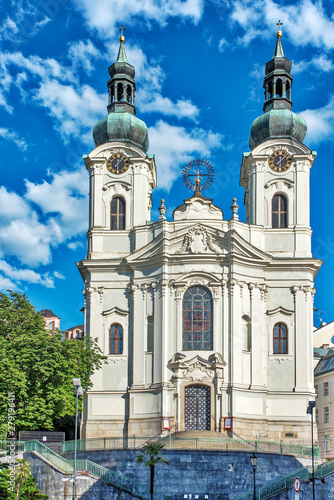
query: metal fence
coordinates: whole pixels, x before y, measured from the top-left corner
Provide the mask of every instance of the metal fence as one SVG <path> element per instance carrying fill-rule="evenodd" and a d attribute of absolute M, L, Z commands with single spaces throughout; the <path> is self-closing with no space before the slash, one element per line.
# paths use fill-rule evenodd
<path fill-rule="evenodd" d="M 308 467 L 303 467 L 283 477 L 266 484 L 260 487 L 256 488 L 255 497 L 256 500 L 264 500 L 271 497 L 273 495 L 285 490 L 293 485 L 295 478 L 298 477 L 302 481 L 309 479 L 310 475 Z M 252 490 L 244 494 L 233 498 L 233 500 L 253 500 L 254 496 L 253 490 Z"/>
<path fill-rule="evenodd" d="M 217 439 L 201 438 L 193 438 L 175 437 L 172 435 L 161 438 L 137 437 L 136 436 L 124 438 L 96 438 L 77 440 L 77 451 L 84 451 L 123 449 L 134 449 L 139 448 L 147 442 L 153 439 L 165 445 L 165 449 L 204 450 L 239 451 L 246 451 L 253 450 L 257 452 L 283 454 L 306 457 L 311 457 L 313 447 L 289 442 L 259 441 L 246 441 L 235 439 L 230 439 L 222 438 L 218 435 Z M 63 443 L 63 452 L 74 452 L 74 440 L 72 441 L 67 441 Z M 320 458 L 320 448 L 314 446 L 314 457 Z"/>
<path fill-rule="evenodd" d="M 92 476 L 125 491 L 126 491 L 145 500 L 151 500 L 150 492 L 148 487 L 140 483 L 115 472 L 105 467 L 85 459 L 78 459 L 76 469 L 78 475 L 78 471 L 87 471 Z M 35 452 L 50 463 L 69 475 L 74 473 L 74 460 L 68 460 L 58 454 L 43 444 L 35 440 L 33 441 L 28 441 L 23 443 L 25 452 Z M 154 500 L 172 500 L 171 498 L 158 491 L 154 491 Z"/>
<path fill-rule="evenodd" d="M 24 450 L 24 442 L 21 442 L 12 440 L 6 441 L 8 440 L 0 440 L 0 451 L 8 452 L 14 448 L 16 453 L 22 453 Z"/>

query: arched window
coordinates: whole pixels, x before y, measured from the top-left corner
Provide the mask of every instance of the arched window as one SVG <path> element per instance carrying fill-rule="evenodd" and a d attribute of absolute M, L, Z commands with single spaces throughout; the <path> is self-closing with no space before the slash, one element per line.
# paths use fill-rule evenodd
<path fill-rule="evenodd" d="M 122 83 L 118 83 L 117 88 L 117 101 L 123 101 L 123 85 Z"/>
<path fill-rule="evenodd" d="M 112 354 L 122 354 L 123 352 L 123 329 L 121 325 L 119 324 L 114 324 L 110 327 L 109 336 L 109 353 Z"/>
<path fill-rule="evenodd" d="M 272 228 L 288 228 L 287 219 L 288 221 L 287 214 L 287 198 L 282 194 L 276 194 L 272 199 Z"/>
<path fill-rule="evenodd" d="M 127 88 L 127 101 L 130 103 L 132 103 L 132 90 L 130 85 L 128 85 Z"/>
<path fill-rule="evenodd" d="M 125 228 L 125 201 L 122 197 L 118 196 L 116 196 L 112 199 L 111 206 L 111 230 L 124 230 Z"/>
<path fill-rule="evenodd" d="M 213 313 L 212 296 L 209 290 L 201 286 L 192 286 L 185 292 L 183 300 L 183 350 L 213 350 Z"/>
<path fill-rule="evenodd" d="M 276 84 L 276 97 L 282 97 L 283 88 L 282 87 L 282 81 L 279 77 L 279 79 L 277 79 Z"/>
<path fill-rule="evenodd" d="M 287 354 L 287 327 L 282 323 L 278 323 L 274 325 L 273 336 L 273 353 L 276 354 Z"/>

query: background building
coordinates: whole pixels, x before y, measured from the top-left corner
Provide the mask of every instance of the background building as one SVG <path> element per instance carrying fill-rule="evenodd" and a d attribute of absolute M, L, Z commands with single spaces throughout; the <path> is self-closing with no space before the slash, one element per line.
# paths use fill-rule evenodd
<path fill-rule="evenodd" d="M 57 329 L 59 330 L 60 328 L 60 318 L 53 313 L 50 309 L 44 309 L 39 312 L 45 321 L 47 331 L 48 330 L 53 331 Z"/>
<path fill-rule="evenodd" d="M 223 430 L 225 417 L 231 418 L 233 432 L 245 438 L 296 439 L 310 441 L 310 425 L 306 410 L 309 400 L 314 398 L 312 356 L 313 306 L 313 282 L 321 263 L 312 257 L 309 200 L 309 176 L 316 154 L 302 143 L 306 133 L 306 122 L 291 111 L 291 63 L 284 55 L 279 30 L 273 58 L 266 64 L 264 113 L 253 121 L 249 142 L 251 151 L 243 154 L 239 183 L 245 188 L 246 222 L 239 221 L 237 203 L 234 199 L 228 219 L 224 218 L 222 210 L 202 195 L 212 172 L 206 160 L 193 161 L 184 171 L 185 180 L 195 193 L 174 209 L 172 221 L 166 221 L 164 201 L 161 201 L 159 221 L 150 221 L 151 194 L 156 185 L 155 157 L 148 155 L 148 136 L 146 124 L 135 116 L 135 70 L 127 61 L 122 35 L 117 61 L 110 67 L 108 115 L 94 127 L 95 149 L 83 158 L 90 177 L 90 210 L 87 258 L 77 264 L 85 283 L 85 333 L 99 338 L 99 344 L 108 361 L 93 377 L 94 386 L 86 395 L 83 433 L 85 437 L 143 434 L 153 435 L 161 430 L 161 417 L 168 417 L 176 430 Z"/>
<path fill-rule="evenodd" d="M 84 326 L 83 324 L 81 325 L 77 325 L 72 327 L 68 329 L 64 332 L 64 338 L 67 339 L 83 339 L 84 335 Z"/>
<path fill-rule="evenodd" d="M 333 406 L 334 398 L 334 348 L 328 349 L 315 349 L 316 353 L 323 354 L 317 365 L 314 372 L 315 388 L 317 394 L 315 411 L 317 427 L 318 427 L 318 439 L 321 450 L 321 456 L 328 459 L 334 459 L 334 410 Z"/>

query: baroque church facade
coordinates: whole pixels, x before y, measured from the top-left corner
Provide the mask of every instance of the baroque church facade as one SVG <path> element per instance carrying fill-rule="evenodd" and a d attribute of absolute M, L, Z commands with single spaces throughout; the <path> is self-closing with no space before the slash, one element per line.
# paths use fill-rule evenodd
<path fill-rule="evenodd" d="M 153 222 L 150 217 L 151 194 L 157 183 L 155 157 L 148 153 L 148 136 L 146 124 L 135 116 L 135 69 L 128 63 L 122 34 L 117 61 L 110 67 L 108 115 L 96 124 L 93 133 L 96 147 L 84 160 L 90 179 L 90 201 L 87 257 L 77 264 L 85 284 L 85 333 L 97 339 L 108 361 L 93 375 L 93 387 L 86 394 L 82 436 L 86 438 L 141 435 L 152 436 L 162 431 L 162 418 L 168 417 L 174 431 L 199 430 L 224 431 L 224 422 L 229 422 L 232 432 L 244 438 L 254 438 L 310 440 L 310 423 L 306 410 L 310 399 L 314 399 L 312 341 L 314 278 L 322 262 L 312 257 L 309 197 L 310 170 L 316 155 L 303 142 L 306 132 L 306 121 L 291 111 L 291 63 L 284 55 L 279 30 L 274 55 L 266 65 L 264 83 L 265 94 L 264 113 L 252 123 L 249 143 L 251 151 L 243 154 L 239 182 L 245 188 L 246 222 L 239 221 L 237 204 L 234 199 L 230 220 L 225 219 L 221 209 L 203 196 L 198 175 L 194 195 L 174 210 L 173 220 L 166 220 L 164 202 L 160 207 L 160 218 Z"/>

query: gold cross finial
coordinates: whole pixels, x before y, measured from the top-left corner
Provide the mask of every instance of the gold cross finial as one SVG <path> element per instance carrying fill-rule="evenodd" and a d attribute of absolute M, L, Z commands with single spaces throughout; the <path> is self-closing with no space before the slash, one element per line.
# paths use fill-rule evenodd
<path fill-rule="evenodd" d="M 123 25 L 118 29 L 122 32 L 121 33 L 120 39 L 119 39 L 121 43 L 124 43 L 125 39 L 124 34 L 125 29 Z"/>
<path fill-rule="evenodd" d="M 281 26 L 284 24 L 279 20 L 278 19 L 278 23 L 275 24 L 278 26 L 277 36 L 276 34 L 277 38 L 281 38 L 282 36 Z"/>

